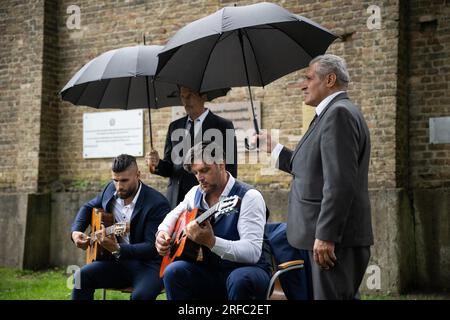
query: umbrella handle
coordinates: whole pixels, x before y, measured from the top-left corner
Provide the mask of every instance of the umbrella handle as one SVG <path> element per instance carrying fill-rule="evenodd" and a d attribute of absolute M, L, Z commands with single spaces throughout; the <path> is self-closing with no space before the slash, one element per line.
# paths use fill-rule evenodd
<path fill-rule="evenodd" d="M 256 145 L 250 145 L 248 141 L 248 138 L 245 138 L 245 146 L 246 150 L 250 150 L 248 151 L 254 150 L 259 148 L 259 138 L 257 138 L 257 142 Z"/>
<path fill-rule="evenodd" d="M 157 170 L 155 165 L 151 163 L 150 158 L 151 153 L 156 150 L 152 147 L 151 146 L 151 151 L 146 154 L 145 159 L 146 165 L 148 168 L 150 173 L 154 174 L 158 171 Z M 158 154 L 157 151 L 156 153 Z M 159 154 L 158 157 L 159 159 Z"/>
<path fill-rule="evenodd" d="M 247 136 L 244 141 L 246 150 L 254 150 L 259 148 L 259 138 L 257 138 L 256 145 L 250 145 Z M 258 124 L 255 116 L 254 115 L 253 121 L 256 134 L 258 134 L 260 133 Z M 253 104 L 252 97 L 251 100 L 252 108 L 253 110 Z M 250 94 L 250 98 L 251 96 L 251 92 L 249 87 Z"/>

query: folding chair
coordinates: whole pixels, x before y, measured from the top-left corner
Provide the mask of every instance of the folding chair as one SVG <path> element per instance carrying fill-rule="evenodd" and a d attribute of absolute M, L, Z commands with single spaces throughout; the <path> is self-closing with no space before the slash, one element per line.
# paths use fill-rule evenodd
<path fill-rule="evenodd" d="M 312 291 L 311 274 L 309 258 L 307 251 L 294 248 L 288 244 L 286 233 L 286 223 L 268 223 L 266 226 L 266 233 L 272 252 L 272 257 L 276 267 L 269 284 L 266 295 L 266 299 L 272 299 L 277 300 L 281 299 L 296 300 L 308 300 L 312 299 Z"/>

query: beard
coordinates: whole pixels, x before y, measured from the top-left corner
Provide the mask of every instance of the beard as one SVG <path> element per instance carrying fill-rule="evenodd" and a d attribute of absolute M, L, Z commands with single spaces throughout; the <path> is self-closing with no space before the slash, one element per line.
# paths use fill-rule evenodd
<path fill-rule="evenodd" d="M 119 190 L 117 193 L 120 199 L 126 199 L 133 195 L 134 190 L 132 189 L 126 189 L 128 190 L 123 190 L 119 192 Z"/>
<path fill-rule="evenodd" d="M 218 185 L 216 184 L 212 184 L 206 183 L 206 185 L 204 185 L 201 183 L 200 182 L 200 187 L 203 191 L 204 193 L 208 194 L 212 192 L 218 188 Z"/>

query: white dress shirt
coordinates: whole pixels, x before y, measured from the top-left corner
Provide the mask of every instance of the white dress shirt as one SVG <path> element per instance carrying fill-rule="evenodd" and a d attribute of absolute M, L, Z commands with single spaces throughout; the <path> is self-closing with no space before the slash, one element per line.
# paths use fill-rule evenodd
<path fill-rule="evenodd" d="M 328 96 L 319 103 L 315 109 L 316 115 L 319 117 L 322 112 L 325 108 L 338 94 L 346 92 L 344 91 L 338 91 Z M 278 143 L 272 151 L 271 156 L 274 161 L 277 161 L 280 154 L 284 146 L 282 144 Z"/>
<path fill-rule="evenodd" d="M 141 190 L 142 184 L 143 183 L 139 182 L 139 187 L 137 192 L 131 203 L 124 205 L 124 200 L 117 197 L 117 190 L 114 194 L 114 198 L 112 202 L 114 219 L 116 223 L 119 222 L 125 222 L 130 223 L 131 217 L 134 209 Z M 128 244 L 129 242 L 129 235 L 127 234 L 118 238 L 118 242 Z"/>
<path fill-rule="evenodd" d="M 197 135 L 200 130 L 205 119 L 209 112 L 209 109 L 206 108 L 206 109 L 199 117 L 194 120 L 193 121 L 189 115 L 188 117 L 185 128 L 189 131 L 190 127 L 189 121 L 192 121 L 194 124 L 194 134 Z"/>
<path fill-rule="evenodd" d="M 223 259 L 235 262 L 246 263 L 256 263 L 261 256 L 264 230 L 266 222 L 266 209 L 265 202 L 260 192 L 254 189 L 250 189 L 241 200 L 240 210 L 237 228 L 240 239 L 235 241 L 225 239 L 215 236 L 215 246 L 210 250 Z M 168 214 L 158 228 L 158 231 L 164 231 L 172 235 L 174 227 L 179 216 L 184 210 L 194 208 L 194 203 L 195 195 L 199 186 L 194 186 L 185 196 L 184 200 Z M 228 173 L 228 182 L 221 195 L 219 200 L 226 198 L 231 190 L 235 182 L 234 177 Z M 205 199 L 206 194 L 200 189 L 203 195 L 202 200 L 202 204 L 206 210 L 209 207 Z"/>

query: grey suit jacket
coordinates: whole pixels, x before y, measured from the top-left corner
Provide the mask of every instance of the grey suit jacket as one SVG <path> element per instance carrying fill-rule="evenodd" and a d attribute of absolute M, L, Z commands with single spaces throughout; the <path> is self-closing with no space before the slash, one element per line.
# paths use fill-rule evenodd
<path fill-rule="evenodd" d="M 312 250 L 315 239 L 333 241 L 338 245 L 350 247 L 359 246 L 368 246 L 373 244 L 370 204 L 368 192 L 368 172 L 370 152 L 370 140 L 368 127 L 361 113 L 349 99 L 346 93 L 341 93 L 334 98 L 310 127 L 300 141 L 294 151 L 285 148 L 281 151 L 278 161 L 278 168 L 292 174 L 293 178 L 289 195 L 287 233 L 289 243 L 296 248 Z"/>

